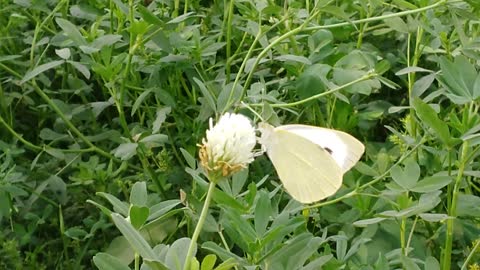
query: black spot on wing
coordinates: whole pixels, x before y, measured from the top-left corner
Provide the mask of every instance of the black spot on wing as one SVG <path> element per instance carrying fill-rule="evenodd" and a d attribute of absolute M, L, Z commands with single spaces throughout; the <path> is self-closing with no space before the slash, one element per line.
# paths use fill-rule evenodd
<path fill-rule="evenodd" d="M 326 147 L 324 147 L 324 151 L 325 150 L 331 155 L 333 152 L 330 148 Z"/>

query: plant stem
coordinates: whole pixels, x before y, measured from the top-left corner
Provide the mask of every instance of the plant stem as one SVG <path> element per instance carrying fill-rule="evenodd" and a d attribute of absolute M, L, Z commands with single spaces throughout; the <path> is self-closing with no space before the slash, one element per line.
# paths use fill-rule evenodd
<path fill-rule="evenodd" d="M 138 253 L 136 252 L 135 251 L 134 257 L 135 259 L 134 264 L 134 268 L 135 270 L 139 270 L 140 269 L 139 265 L 140 267 L 140 257 Z"/>
<path fill-rule="evenodd" d="M 442 261 L 442 270 L 449 270 L 451 267 L 451 256 L 453 240 L 454 223 L 456 215 L 457 202 L 460 186 L 463 176 L 468 155 L 469 142 L 464 140 L 462 147 L 461 154 L 460 163 L 456 180 L 454 185 L 451 204 L 448 210 L 448 215 L 453 218 L 447 219 L 447 227 L 445 244 L 443 256 Z"/>
<path fill-rule="evenodd" d="M 64 261 L 68 262 L 69 261 L 68 248 L 68 240 L 65 235 L 65 231 L 62 206 L 60 203 L 58 206 L 58 209 L 59 225 L 61 240 L 62 238 L 64 257 Z M 67 269 L 71 269 L 69 263 L 68 265 L 67 263 L 68 267 Z"/>
<path fill-rule="evenodd" d="M 327 25 L 323 25 L 308 27 L 304 28 L 303 31 L 311 31 L 323 29 L 329 29 L 341 27 L 348 26 L 377 21 L 383 20 L 396 17 L 400 17 L 418 13 L 426 11 L 437 7 L 443 4 L 447 3 L 447 0 L 441 0 L 431 5 L 416 9 L 399 12 L 378 16 L 362 19 Z"/>
<path fill-rule="evenodd" d="M 476 252 L 478 248 L 479 250 L 480 244 L 480 240 L 477 240 L 475 245 L 472 249 L 470 253 L 466 259 L 464 263 L 461 268 L 461 270 L 463 270 L 467 269 L 468 262 L 472 259 L 473 256 Z"/>
<path fill-rule="evenodd" d="M 209 179 L 211 180 L 209 186 L 204 204 L 197 224 L 194 231 L 187 253 L 183 270 L 188 270 L 190 266 L 191 258 L 192 260 L 193 251 L 200 233 L 201 231 L 207 215 L 209 207 L 212 197 L 216 184 L 215 181 L 211 181 L 214 179 Z"/>
<path fill-rule="evenodd" d="M 275 108 L 288 107 L 292 107 L 308 102 L 333 93 L 353 85 L 360 82 L 368 80 L 377 76 L 377 75 L 379 75 L 374 72 L 370 72 L 365 75 L 357 79 L 327 91 L 323 92 L 295 102 L 288 103 L 270 104 L 270 106 Z M 262 103 L 256 103 L 254 104 L 250 104 L 250 106 L 255 107 L 260 107 L 265 105 Z"/>
<path fill-rule="evenodd" d="M 401 221 L 400 232 L 400 238 L 402 254 L 405 256 L 407 256 L 406 249 L 406 236 L 405 238 L 406 232 L 406 221 L 407 221 L 405 217 L 402 217 Z"/>
<path fill-rule="evenodd" d="M 361 191 L 370 186 L 384 179 L 390 172 L 392 168 L 400 164 L 415 151 L 419 147 L 425 142 L 426 137 L 422 137 L 422 139 L 410 150 L 407 153 L 403 154 L 401 158 L 397 160 L 398 161 L 391 166 L 390 165 L 389 169 L 369 182 L 366 183 L 360 186 L 346 194 L 331 200 L 310 205 L 305 205 L 302 209 L 318 208 L 323 206 L 332 204 L 354 196 L 360 194 L 360 190 Z"/>
<path fill-rule="evenodd" d="M 26 140 L 12 128 L 10 126 L 3 118 L 3 117 L 0 116 L 0 124 L 3 124 L 4 127 L 18 140 L 22 143 L 28 148 L 34 151 L 40 151 L 44 149 Z"/>
<path fill-rule="evenodd" d="M 226 40 L 227 44 L 226 45 L 226 56 L 227 62 L 229 58 L 230 60 L 231 54 L 232 31 L 232 24 L 234 9 L 235 0 L 230 0 L 230 3 L 228 11 L 228 17 L 226 27 L 227 27 Z M 229 63 L 227 63 L 226 68 L 226 83 L 227 85 L 230 81 L 231 68 Z"/>

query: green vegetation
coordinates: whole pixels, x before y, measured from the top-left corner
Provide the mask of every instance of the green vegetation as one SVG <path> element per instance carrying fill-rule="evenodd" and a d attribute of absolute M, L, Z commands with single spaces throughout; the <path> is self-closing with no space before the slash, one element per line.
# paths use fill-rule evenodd
<path fill-rule="evenodd" d="M 354 169 L 344 175 L 343 186 L 335 195 L 313 205 L 301 205 L 284 192 L 267 156 L 258 156 L 249 167 L 214 187 L 207 217 L 196 243 L 189 269 L 261 269 L 265 270 L 320 269 L 480 269 L 480 3 L 476 0 L 320 0 L 316 1 L 196 0 L 47 0 L 0 0 L 0 269 L 181 269 L 207 194 L 208 182 L 198 158 L 199 145 L 205 136 L 209 118 L 217 119 L 225 112 L 241 113 L 258 123 L 260 117 L 275 125 L 299 123 L 338 129 L 350 133 L 366 145 L 366 153 Z"/>

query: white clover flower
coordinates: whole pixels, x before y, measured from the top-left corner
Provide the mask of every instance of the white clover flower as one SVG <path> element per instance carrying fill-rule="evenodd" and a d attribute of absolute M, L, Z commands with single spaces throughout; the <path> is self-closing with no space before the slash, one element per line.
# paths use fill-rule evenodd
<path fill-rule="evenodd" d="M 209 124 L 210 128 L 206 131 L 206 138 L 203 139 L 199 154 L 201 163 L 210 176 L 221 176 L 226 177 L 244 168 L 254 160 L 254 156 L 253 149 L 256 144 L 255 130 L 248 118 L 240 114 L 225 113 L 214 127 L 212 118 L 210 118 Z"/>

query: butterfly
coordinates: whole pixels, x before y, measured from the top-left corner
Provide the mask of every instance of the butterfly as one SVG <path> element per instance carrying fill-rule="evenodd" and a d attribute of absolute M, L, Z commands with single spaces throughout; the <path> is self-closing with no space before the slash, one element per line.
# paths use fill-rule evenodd
<path fill-rule="evenodd" d="M 296 124 L 274 127 L 265 123 L 259 123 L 259 129 L 262 133 L 259 140 L 273 164 L 282 183 L 287 192 L 296 200 L 302 203 L 312 203 L 323 199 L 334 194 L 341 187 L 343 174 L 352 168 L 363 155 L 365 148 L 363 144 L 351 135 L 341 131 L 313 126 Z"/>

